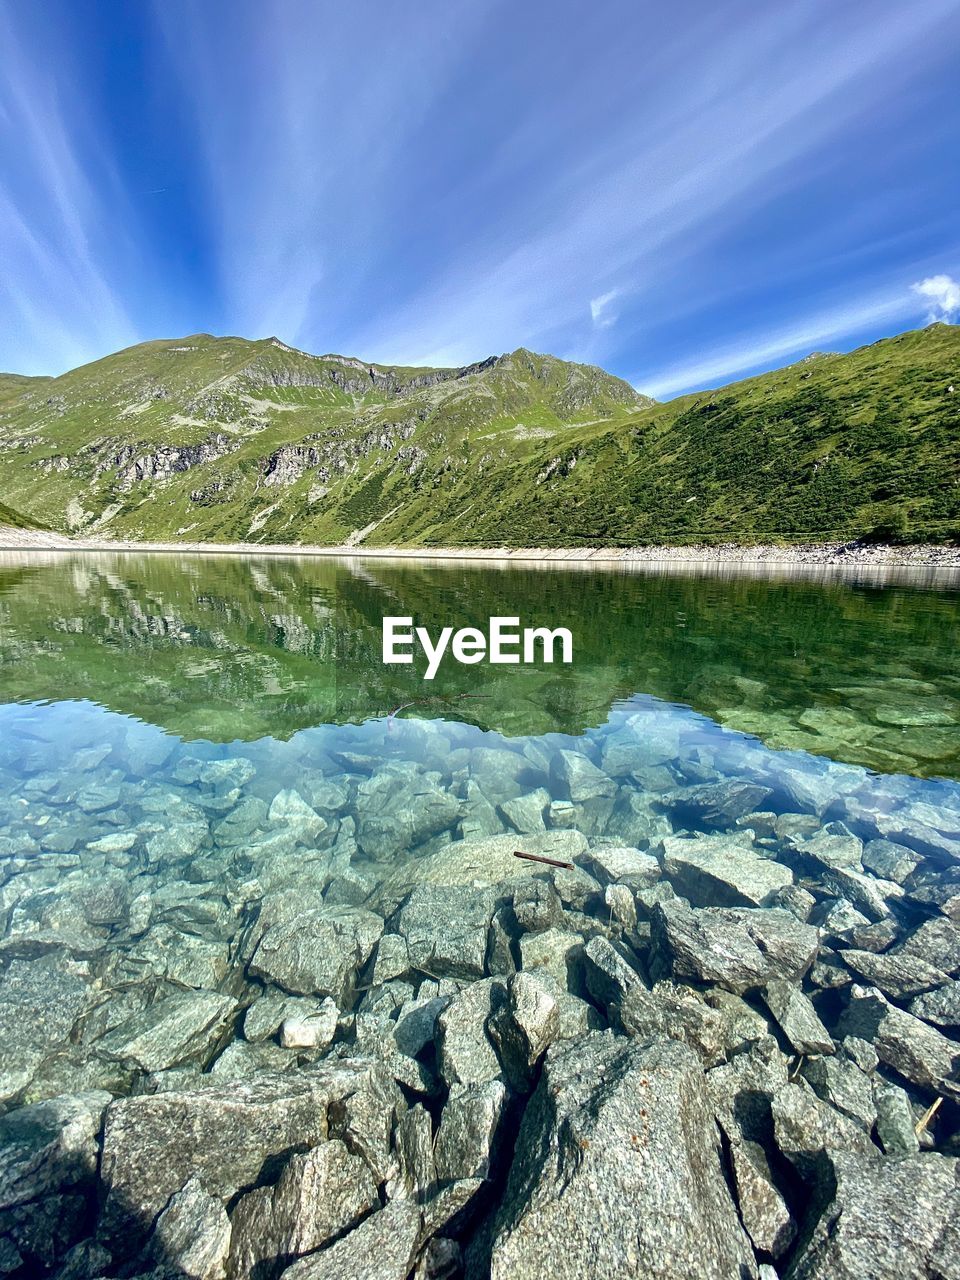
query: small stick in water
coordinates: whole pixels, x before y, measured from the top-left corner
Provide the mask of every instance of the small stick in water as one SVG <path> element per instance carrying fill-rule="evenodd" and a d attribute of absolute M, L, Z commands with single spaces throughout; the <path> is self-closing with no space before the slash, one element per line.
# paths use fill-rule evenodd
<path fill-rule="evenodd" d="M 574 864 L 544 856 L 518 851 L 514 851 L 514 856 L 523 859 L 559 868 L 570 870 L 574 870 Z"/>
<path fill-rule="evenodd" d="M 915 1126 L 915 1134 L 919 1138 L 928 1127 L 931 1121 L 936 1115 L 943 1101 L 942 1097 L 937 1097 L 933 1103 L 929 1106 Z"/>

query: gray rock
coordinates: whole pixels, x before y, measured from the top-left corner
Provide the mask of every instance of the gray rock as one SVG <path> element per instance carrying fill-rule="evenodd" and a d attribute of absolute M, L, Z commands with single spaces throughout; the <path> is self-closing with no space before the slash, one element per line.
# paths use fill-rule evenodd
<path fill-rule="evenodd" d="M 867 1153 L 837 1152 L 828 1156 L 836 1189 L 832 1198 L 795 1256 L 789 1272 L 790 1280 L 902 1280 L 906 1277 L 933 1277 L 956 1280 L 960 1273 L 957 1224 L 960 1219 L 957 1161 L 935 1154 L 918 1155 L 895 1161 L 873 1159 Z"/>
<path fill-rule="evenodd" d="M 0 1212 L 70 1188 L 94 1182 L 97 1170 L 98 1142 L 103 1113 L 111 1098 L 108 1093 L 101 1091 L 59 1097 L 17 1109 L 0 1118 Z"/>
<path fill-rule="evenodd" d="M 275 1036 L 286 1017 L 308 1017 L 317 1013 L 321 1007 L 321 1002 L 315 999 L 291 996 L 274 990 L 268 990 L 253 1002 L 245 1013 L 243 1021 L 243 1034 L 246 1040 L 253 1042 L 261 1042 Z"/>
<path fill-rule="evenodd" d="M 500 810 L 511 826 L 520 834 L 531 834 L 546 831 L 544 813 L 551 801 L 550 793 L 545 788 L 539 788 L 524 795 L 503 801 L 500 806 Z"/>
<path fill-rule="evenodd" d="M 524 935 L 520 941 L 521 965 L 523 970 L 538 974 L 546 974 L 553 978 L 563 989 L 575 991 L 579 989 L 583 952 L 583 939 L 579 934 L 559 929 L 553 929 L 534 935 Z"/>
<path fill-rule="evenodd" d="M 158 1071 L 188 1063 L 203 1065 L 213 1056 L 237 1010 L 237 1003 L 231 998 L 215 992 L 183 991 L 167 997 L 148 1007 L 100 1039 L 96 1048 L 120 1059 L 134 1061 L 143 1071 Z"/>
<path fill-rule="evenodd" d="M 327 830 L 328 824 L 295 790 L 282 790 L 276 794 L 270 805 L 267 817 L 270 825 L 286 827 L 294 836 L 297 842 L 306 845 L 315 844 L 320 836 Z"/>
<path fill-rule="evenodd" d="M 459 886 L 442 887 L 425 884 L 413 890 L 402 907 L 397 920 L 397 930 L 406 940 L 411 966 L 433 976 L 472 979 L 482 977 L 485 971 L 488 933 L 497 897 L 492 890 Z"/>
<path fill-rule="evenodd" d="M 848 1150 L 873 1153 L 879 1160 L 879 1154 L 862 1126 L 824 1102 L 808 1088 L 789 1083 L 780 1088 L 772 1100 L 771 1107 L 776 1145 L 806 1181 L 816 1182 L 823 1176 L 823 1154 L 825 1150 Z"/>
<path fill-rule="evenodd" d="M 755 1249 L 759 1252 L 778 1258 L 790 1247 L 796 1235 L 796 1225 L 784 1200 L 773 1182 L 763 1150 L 755 1143 L 735 1142 L 730 1144 L 730 1161 L 741 1219 Z"/>
<path fill-rule="evenodd" d="M 696 1052 L 706 1067 L 716 1065 L 725 1058 L 725 1028 L 723 1014 L 710 1006 L 700 994 L 691 988 L 667 982 L 658 982 L 650 992 L 640 983 L 631 986 L 624 996 L 619 1009 L 619 1023 L 628 1034 L 645 1043 L 667 1039 L 674 1039 L 686 1044 Z"/>
<path fill-rule="evenodd" d="M 592 938 L 584 949 L 583 962 L 586 985 L 591 996 L 605 1009 L 619 1005 L 632 986 L 643 983 L 642 977 L 634 965 L 607 938 L 598 935 Z"/>
<path fill-rule="evenodd" d="M 954 979 L 942 986 L 919 996 L 910 1003 L 909 1010 L 913 1015 L 935 1025 L 950 1028 L 960 1027 L 960 979 Z"/>
<path fill-rule="evenodd" d="M 226 1262 L 230 1248 L 231 1226 L 226 1212 L 219 1198 L 209 1194 L 198 1178 L 193 1178 L 178 1192 L 172 1196 L 158 1218 L 140 1264 L 147 1268 L 154 1267 L 164 1270 L 175 1269 L 177 1274 L 197 1280 L 223 1280 L 226 1274 Z"/>
<path fill-rule="evenodd" d="M 793 883 L 793 874 L 788 867 L 758 853 L 738 836 L 702 836 L 690 839 L 672 837 L 663 840 L 659 847 L 664 873 L 668 876 L 677 892 L 695 906 L 710 907 L 752 907 L 766 905 L 780 891 Z"/>
<path fill-rule="evenodd" d="M 879 921 L 890 914 L 889 901 L 903 896 L 903 890 L 897 883 L 882 880 L 846 867 L 837 867 L 823 873 L 822 882 L 823 886 L 849 901 L 870 920 Z"/>
<path fill-rule="evenodd" d="M 834 1054 L 835 1048 L 832 1038 L 810 1002 L 796 984 L 782 980 L 774 980 L 767 985 L 764 991 L 765 1002 L 787 1038 L 800 1055 Z"/>
<path fill-rule="evenodd" d="M 519 883 L 513 892 L 513 909 L 517 923 L 522 930 L 529 932 L 540 932 L 560 925 L 563 918 L 563 910 L 560 898 L 553 883 L 546 878 L 534 877 Z"/>
<path fill-rule="evenodd" d="M 381 917 L 371 912 L 354 908 L 336 907 L 307 911 L 286 922 L 267 928 L 257 947 L 250 965 L 250 973 L 267 979 L 291 993 L 332 997 L 341 1008 L 351 1005 L 358 970 L 368 959 L 384 930 L 384 923 Z"/>
<path fill-rule="evenodd" d="M 862 872 L 862 864 L 863 842 L 840 824 L 829 824 L 841 827 L 842 831 L 833 831 L 823 828 L 810 837 L 796 841 L 793 846 L 797 854 L 804 858 L 812 860 L 818 868 L 829 870 L 839 868 L 848 868 Z"/>
<path fill-rule="evenodd" d="M 322 1003 L 318 1012 L 304 1015 L 287 1016 L 281 1024 L 279 1033 L 280 1045 L 287 1049 L 325 1049 L 332 1041 L 336 1032 L 339 1016 L 339 1011 L 334 1001 L 328 997 Z"/>
<path fill-rule="evenodd" d="M 713 987 L 703 993 L 703 998 L 707 1005 L 720 1015 L 723 1047 L 727 1057 L 742 1052 L 752 1044 L 769 1036 L 768 1020 L 739 996 L 719 987 Z"/>
<path fill-rule="evenodd" d="M 916 931 L 909 936 L 897 950 L 899 954 L 915 956 L 953 976 L 960 974 L 960 927 L 952 921 L 943 917 L 937 917 L 923 923 Z"/>
<path fill-rule="evenodd" d="M 377 1187 L 365 1162 L 359 1156 L 351 1154 L 343 1143 L 334 1139 L 317 1145 L 303 1155 L 292 1155 L 274 1186 L 256 1188 L 242 1197 L 231 1214 L 232 1240 L 230 1250 L 230 1272 L 237 1276 L 255 1276 L 261 1280 L 277 1275 L 290 1261 L 324 1247 L 331 1239 L 356 1225 L 366 1214 L 379 1205 Z"/>
<path fill-rule="evenodd" d="M 437 1177 L 442 1182 L 455 1182 L 465 1179 L 487 1179 L 490 1175 L 499 1129 L 507 1101 L 507 1090 L 500 1080 L 491 1080 L 481 1084 L 454 1086 L 444 1107 L 437 1136 L 435 1155 Z"/>
<path fill-rule="evenodd" d="M 879 1063 L 878 1055 L 870 1042 L 854 1035 L 846 1035 L 842 1041 L 845 1054 L 865 1073 L 870 1075 L 876 1070 Z"/>
<path fill-rule="evenodd" d="M 956 1086 L 949 1083 L 960 1063 L 960 1046 L 921 1020 L 889 1003 L 877 989 L 853 986 L 852 999 L 841 1019 L 840 1030 L 842 1035 L 852 1034 L 871 1043 L 881 1061 L 913 1084 L 955 1096 Z"/>
<path fill-rule="evenodd" d="M 88 984 L 52 956 L 31 960 L 13 959 L 0 980 L 0 1102 L 10 1101 L 28 1085 L 44 1058 L 67 1042 L 76 1023 L 91 1000 Z"/>
<path fill-rule="evenodd" d="M 399 1169 L 397 1177 L 387 1184 L 387 1195 L 390 1200 L 405 1198 L 422 1205 L 432 1194 L 437 1178 L 435 1161 L 433 1124 L 430 1115 L 420 1103 L 405 1112 L 397 1124 L 394 1140 Z"/>
<path fill-rule="evenodd" d="M 460 802 L 449 790 L 440 786 L 429 776 L 404 767 L 382 767 L 371 777 L 360 783 L 357 793 L 357 841 L 367 855 L 378 860 L 393 858 L 421 844 L 430 837 L 450 829 L 460 816 Z"/>
<path fill-rule="evenodd" d="M 262 1075 L 251 1080 L 117 1100 L 106 1109 L 100 1174 L 104 1192 L 97 1237 L 118 1259 L 132 1256 L 139 1250 L 148 1227 L 172 1195 L 196 1175 L 210 1193 L 224 1201 L 259 1178 L 265 1162 L 298 1147 L 315 1145 L 327 1138 L 328 1114 L 337 1103 L 358 1105 L 369 1097 L 379 1113 L 385 1109 L 376 1091 L 377 1069 L 365 1062 L 337 1062 L 292 1075 Z"/>
<path fill-rule="evenodd" d="M 501 1065 L 488 1032 L 488 1021 L 506 1001 L 506 986 L 500 979 L 491 978 L 469 984 L 450 1002 L 437 1018 L 439 1059 L 441 1074 L 448 1083 L 470 1084 L 483 1083 L 501 1076 Z"/>
<path fill-rule="evenodd" d="M 595 1032 L 577 1043 L 549 1051 L 541 1082 L 525 1113 L 506 1190 L 495 1220 L 490 1273 L 492 1280 L 516 1280 L 546 1273 L 561 1280 L 590 1276 L 596 1280 L 642 1274 L 722 1280 L 756 1275 L 752 1249 L 741 1226 L 723 1174 L 716 1130 L 706 1102 L 702 1071 L 693 1052 L 674 1042 L 648 1047 Z"/>
<path fill-rule="evenodd" d="M 415 1259 L 422 1221 L 420 1210 L 408 1201 L 399 1200 L 374 1213 L 332 1246 L 299 1260 L 282 1272 L 283 1280 L 407 1280 Z"/>
<path fill-rule="evenodd" d="M 759 810 L 763 802 L 771 793 L 771 788 L 754 783 L 731 779 L 725 779 L 719 782 L 697 785 L 675 793 L 673 804 L 674 819 L 682 824 L 707 830 L 726 830 L 732 828 L 737 820 L 752 812 Z"/>
<path fill-rule="evenodd" d="M 150 975 L 165 978 L 182 985 L 196 988 L 217 989 L 226 979 L 230 969 L 230 950 L 225 942 L 196 936 L 166 924 L 159 924 L 151 928 L 130 947 L 115 955 L 112 969 L 118 981 L 143 980 Z"/>
<path fill-rule="evenodd" d="M 600 845 L 591 849 L 588 855 L 590 864 L 603 884 L 619 884 L 635 889 L 647 887 L 659 881 L 662 873 L 658 859 L 652 854 L 630 847 Z M 582 907 L 586 903 L 578 903 Z"/>
<path fill-rule="evenodd" d="M 451 1001 L 449 996 L 418 997 L 404 1003 L 398 1013 L 393 1033 L 396 1044 L 402 1053 L 414 1058 L 425 1046 L 435 1038 L 438 1018 Z"/>
<path fill-rule="evenodd" d="M 628 932 L 636 929 L 638 921 L 636 905 L 633 893 L 625 884 L 611 884 L 606 887 L 604 895 L 604 903 L 609 909 L 611 922 L 616 921 L 620 928 Z"/>
<path fill-rule="evenodd" d="M 807 971 L 817 954 L 819 936 L 816 928 L 802 923 L 785 910 L 761 908 L 751 910 L 711 908 L 695 910 L 679 899 L 656 904 L 651 919 L 651 942 L 661 969 L 677 978 L 692 978 L 716 983 L 738 994 L 779 977 L 797 982 Z"/>
<path fill-rule="evenodd" d="M 803 1077 L 819 1098 L 858 1123 L 868 1134 L 872 1129 L 876 1120 L 876 1110 L 873 1086 L 869 1075 L 852 1059 L 843 1054 L 832 1057 L 815 1057 L 803 1062 L 801 1070 Z M 874 1054 L 873 1067 L 878 1063 Z"/>
<path fill-rule="evenodd" d="M 840 956 L 851 971 L 870 985 L 878 988 L 893 999 L 902 1000 L 944 984 L 948 975 L 917 956 L 902 952 L 879 954 L 850 948 L 840 952 Z"/>
<path fill-rule="evenodd" d="M 536 1068 L 550 1044 L 560 1035 L 560 1012 L 558 1003 L 548 986 L 531 973 L 521 971 L 513 976 L 508 983 L 506 1001 L 490 1018 L 489 1031 L 508 1079 L 514 1088 L 522 1092 L 529 1089 Z"/>
<path fill-rule="evenodd" d="M 789 1060 L 780 1050 L 774 1038 L 769 1035 L 732 1057 L 730 1061 L 708 1071 L 706 1075 L 706 1090 L 711 1107 L 718 1121 L 731 1140 L 770 1145 L 773 1135 L 772 1101 L 788 1082 Z"/>
<path fill-rule="evenodd" d="M 382 983 L 407 974 L 409 967 L 409 958 L 406 940 L 401 934 L 385 933 L 380 939 L 377 945 L 372 976 L 372 983 Z"/>
<path fill-rule="evenodd" d="M 884 1082 L 875 1088 L 876 1122 L 877 1135 L 885 1153 L 894 1156 L 914 1154 L 919 1150 L 919 1143 L 915 1128 L 915 1120 L 906 1091 Z"/>
<path fill-rule="evenodd" d="M 886 840 L 878 839 L 869 842 L 864 846 L 862 860 L 865 867 L 879 877 L 902 885 L 921 862 L 921 858 L 910 849 Z"/>
<path fill-rule="evenodd" d="M 567 798 L 577 804 L 598 797 L 613 797 L 616 793 L 618 785 L 600 769 L 586 756 L 579 752 L 560 750 L 553 758 L 551 765 L 551 776 L 559 792 L 558 798 Z"/>
<path fill-rule="evenodd" d="M 207 1080 L 222 1083 L 229 1079 L 246 1080 L 259 1072 L 283 1072 L 293 1070 L 299 1063 L 295 1052 L 280 1047 L 272 1042 L 251 1043 L 244 1040 L 232 1040 L 212 1064 L 205 1075 L 198 1079 L 196 1068 L 180 1067 L 156 1073 L 148 1077 L 153 1092 L 195 1087 Z M 188 1073 L 193 1073 L 194 1079 L 187 1079 Z"/>

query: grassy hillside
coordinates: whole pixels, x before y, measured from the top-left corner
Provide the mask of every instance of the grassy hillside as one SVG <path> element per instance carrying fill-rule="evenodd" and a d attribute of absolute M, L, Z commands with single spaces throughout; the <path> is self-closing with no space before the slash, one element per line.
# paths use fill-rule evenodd
<path fill-rule="evenodd" d="M 824 355 L 732 386 L 657 405 L 600 370 L 521 350 L 462 369 L 387 368 L 340 356 L 310 356 L 271 339 L 256 342 L 203 335 L 139 345 L 54 379 L 0 378 L 0 502 L 58 531 L 138 538 L 431 545 L 573 545 L 772 539 L 795 541 L 870 536 L 946 542 L 960 540 L 960 327 L 935 325 L 843 355 Z"/>

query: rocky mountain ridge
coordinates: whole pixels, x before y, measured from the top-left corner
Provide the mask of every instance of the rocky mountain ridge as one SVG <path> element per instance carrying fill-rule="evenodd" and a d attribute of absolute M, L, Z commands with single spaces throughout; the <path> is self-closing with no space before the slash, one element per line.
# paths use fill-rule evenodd
<path fill-rule="evenodd" d="M 843 355 L 826 354 L 744 382 L 659 405 L 603 371 L 521 349 L 457 369 L 415 369 L 368 364 L 352 357 L 304 354 L 273 338 L 255 342 L 206 335 L 142 344 L 56 378 L 0 377 L 0 501 L 17 517 L 72 535 L 99 534 L 128 539 L 416 546 L 573 546 L 732 541 L 830 541 L 865 537 L 946 543 L 960 538 L 960 328 L 938 324 Z"/>

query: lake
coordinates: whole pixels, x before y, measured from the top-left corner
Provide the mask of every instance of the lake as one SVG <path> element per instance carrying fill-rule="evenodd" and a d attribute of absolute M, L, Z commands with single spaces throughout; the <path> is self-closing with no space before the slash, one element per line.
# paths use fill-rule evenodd
<path fill-rule="evenodd" d="M 5 554 L 0 557 L 0 872 L 4 930 L 0 950 L 0 1097 L 9 1127 L 35 1103 L 102 1111 L 111 1099 L 99 1191 L 76 1192 L 76 1213 L 58 1235 L 10 1227 L 26 1266 L 47 1271 L 93 1230 L 119 1266 L 140 1258 L 157 1216 L 203 1163 L 231 1215 L 231 1274 L 272 1274 L 300 1253 L 264 1229 L 263 1188 L 277 1186 L 279 1152 L 300 1149 L 277 1119 L 222 1150 L 234 1088 L 261 1089 L 249 1106 L 292 1116 L 290 1093 L 322 1087 L 348 1152 L 400 1201 L 431 1205 L 450 1192 L 432 1227 L 456 1248 L 510 1251 L 524 1211 L 495 1216 L 519 1192 L 504 1137 L 561 1045 L 685 1043 L 710 1078 L 763 1043 L 767 1070 L 788 1072 L 847 1136 L 889 1154 L 906 1144 L 957 1155 L 960 1004 L 960 577 L 942 572 L 771 575 L 290 557 Z M 494 614 L 572 631 L 572 665 L 442 665 L 436 677 L 381 662 L 381 618 L 408 615 L 427 628 L 485 626 Z M 782 1236 L 750 1246 L 759 1260 L 787 1257 L 812 1196 L 805 1171 L 771 1123 L 745 1140 L 765 1143 L 784 1216 Z M 386 1129 L 351 1113 L 349 1101 L 376 1067 L 370 1111 L 394 1116 Z M 370 1211 L 355 1169 L 353 1210 L 304 1254 L 325 1246 Z M 741 1227 L 725 1220 L 718 1266 L 734 1266 Z M 177 1153 L 176 1128 L 191 1111 L 198 1149 Z M 148 1152 L 133 1135 L 153 1123 L 160 1136 Z M 481 1247 L 476 1224 L 489 1215 L 495 1231 Z M 167 1096 L 179 1098 L 177 1120 L 158 1110 Z M 250 1144 L 249 1169 L 234 1148 Z"/>

